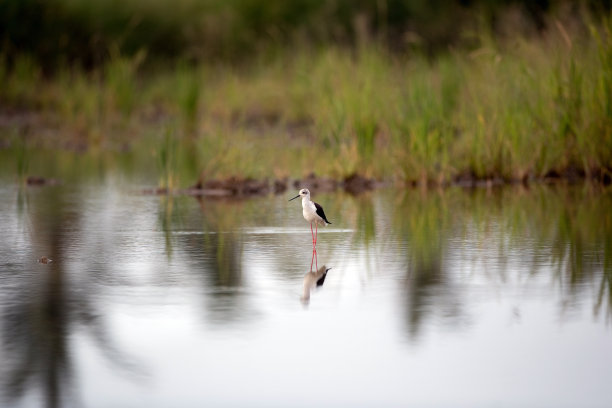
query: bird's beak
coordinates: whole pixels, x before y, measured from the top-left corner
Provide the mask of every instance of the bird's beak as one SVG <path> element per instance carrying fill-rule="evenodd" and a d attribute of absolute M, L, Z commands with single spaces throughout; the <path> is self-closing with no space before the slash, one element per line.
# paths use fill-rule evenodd
<path fill-rule="evenodd" d="M 299 197 L 300 197 L 299 193 L 296 197 L 294 197 L 288 201 L 291 201 Z"/>

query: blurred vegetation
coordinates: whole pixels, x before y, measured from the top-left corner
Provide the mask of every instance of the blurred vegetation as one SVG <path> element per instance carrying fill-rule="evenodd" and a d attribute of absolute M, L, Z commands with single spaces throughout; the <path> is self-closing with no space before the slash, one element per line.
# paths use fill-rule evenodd
<path fill-rule="evenodd" d="M 0 6 L 0 147 L 21 151 L 16 173 L 23 179 L 24 163 L 32 163 L 21 139 L 30 147 L 67 150 L 99 157 L 106 152 L 122 152 L 133 157 L 132 163 L 155 160 L 161 187 L 191 184 L 200 176 L 301 177 L 316 168 L 318 173 L 342 179 L 352 173 L 419 184 L 444 184 L 463 179 L 522 180 L 546 176 L 589 177 L 609 182 L 612 177 L 612 26 L 609 2 L 523 1 L 358 1 L 232 1 L 158 0 L 154 1 L 6 0 Z M 108 154 L 106 165 L 115 166 L 116 154 Z"/>
<path fill-rule="evenodd" d="M 132 57 L 144 49 L 154 57 L 174 58 L 239 60 L 249 56 L 296 44 L 318 46 L 332 43 L 355 46 L 371 39 L 379 40 L 390 49 L 403 50 L 416 46 L 431 52 L 445 48 L 449 45 L 474 45 L 469 31 L 478 25 L 499 33 L 510 27 L 515 31 L 543 30 L 546 25 L 546 16 L 568 7 L 574 10 L 582 8 L 597 12 L 610 10 L 610 1 L 518 0 L 386 0 L 382 1 L 362 0 L 293 0 L 228 0 L 127 0 L 123 1 L 101 0 L 5 0 L 0 7 L 0 37 L 6 54 L 10 57 L 24 53 L 34 56 L 46 70 L 58 64 L 77 62 L 90 67 L 111 59 L 114 52 Z M 505 21 L 508 9 L 518 10 L 526 19 L 520 23 Z"/>

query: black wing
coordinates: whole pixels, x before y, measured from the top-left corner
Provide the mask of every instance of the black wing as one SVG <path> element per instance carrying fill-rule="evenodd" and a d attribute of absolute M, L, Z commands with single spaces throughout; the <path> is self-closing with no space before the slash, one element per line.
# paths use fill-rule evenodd
<path fill-rule="evenodd" d="M 323 285 L 328 272 L 331 268 L 327 268 L 322 276 L 322 277 L 319 278 L 316 283 L 317 286 L 321 286 Z"/>
<path fill-rule="evenodd" d="M 323 209 L 319 204 L 315 202 L 314 204 L 316 208 L 316 214 L 322 218 L 326 223 L 331 224 L 327 219 Z"/>

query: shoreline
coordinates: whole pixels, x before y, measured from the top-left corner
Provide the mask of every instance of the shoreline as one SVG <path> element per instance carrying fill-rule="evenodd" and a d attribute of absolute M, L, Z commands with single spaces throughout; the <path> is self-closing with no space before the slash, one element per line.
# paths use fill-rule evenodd
<path fill-rule="evenodd" d="M 183 195 L 207 197 L 252 197 L 263 196 L 271 194 L 278 195 L 292 189 L 308 188 L 319 193 L 324 192 L 333 192 L 341 190 L 353 195 L 358 195 L 366 192 L 388 187 L 396 187 L 408 189 L 416 189 L 420 188 L 433 189 L 458 187 L 463 189 L 500 187 L 522 185 L 526 187 L 536 184 L 545 185 L 592 183 L 605 187 L 611 184 L 611 176 L 607 174 L 602 177 L 593 177 L 579 176 L 573 173 L 568 175 L 551 175 L 543 177 L 533 177 L 507 180 L 500 177 L 483 179 L 473 178 L 457 178 L 451 182 L 441 183 L 433 183 L 403 182 L 388 180 L 375 180 L 356 174 L 347 177 L 342 180 L 337 180 L 325 177 L 319 177 L 313 174 L 301 179 L 287 179 L 259 180 L 251 178 L 232 177 L 225 179 L 212 179 L 204 181 L 200 181 L 194 185 L 183 189 L 172 189 L 161 187 L 143 189 L 141 193 L 147 195 Z"/>

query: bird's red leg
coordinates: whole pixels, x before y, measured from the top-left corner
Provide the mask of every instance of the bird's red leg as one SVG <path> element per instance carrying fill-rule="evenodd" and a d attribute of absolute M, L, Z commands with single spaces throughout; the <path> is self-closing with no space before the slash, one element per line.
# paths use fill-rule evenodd
<path fill-rule="evenodd" d="M 313 253 L 314 254 L 316 269 L 318 272 L 318 259 L 317 257 L 316 246 Z M 312 268 L 312 265 L 311 266 Z"/>
<path fill-rule="evenodd" d="M 318 224 L 319 223 L 315 222 L 315 232 L 314 245 L 316 246 L 318 235 Z"/>
<path fill-rule="evenodd" d="M 315 238 L 314 233 L 312 227 L 312 221 L 310 224 L 311 228 L 311 232 L 312 240 L 313 248 L 315 245 Z"/>
<path fill-rule="evenodd" d="M 310 270 L 312 273 L 312 268 L 313 262 L 316 258 L 316 249 L 313 248 L 313 251 L 311 261 L 311 265 Z M 318 268 L 317 269 L 318 271 Z"/>

